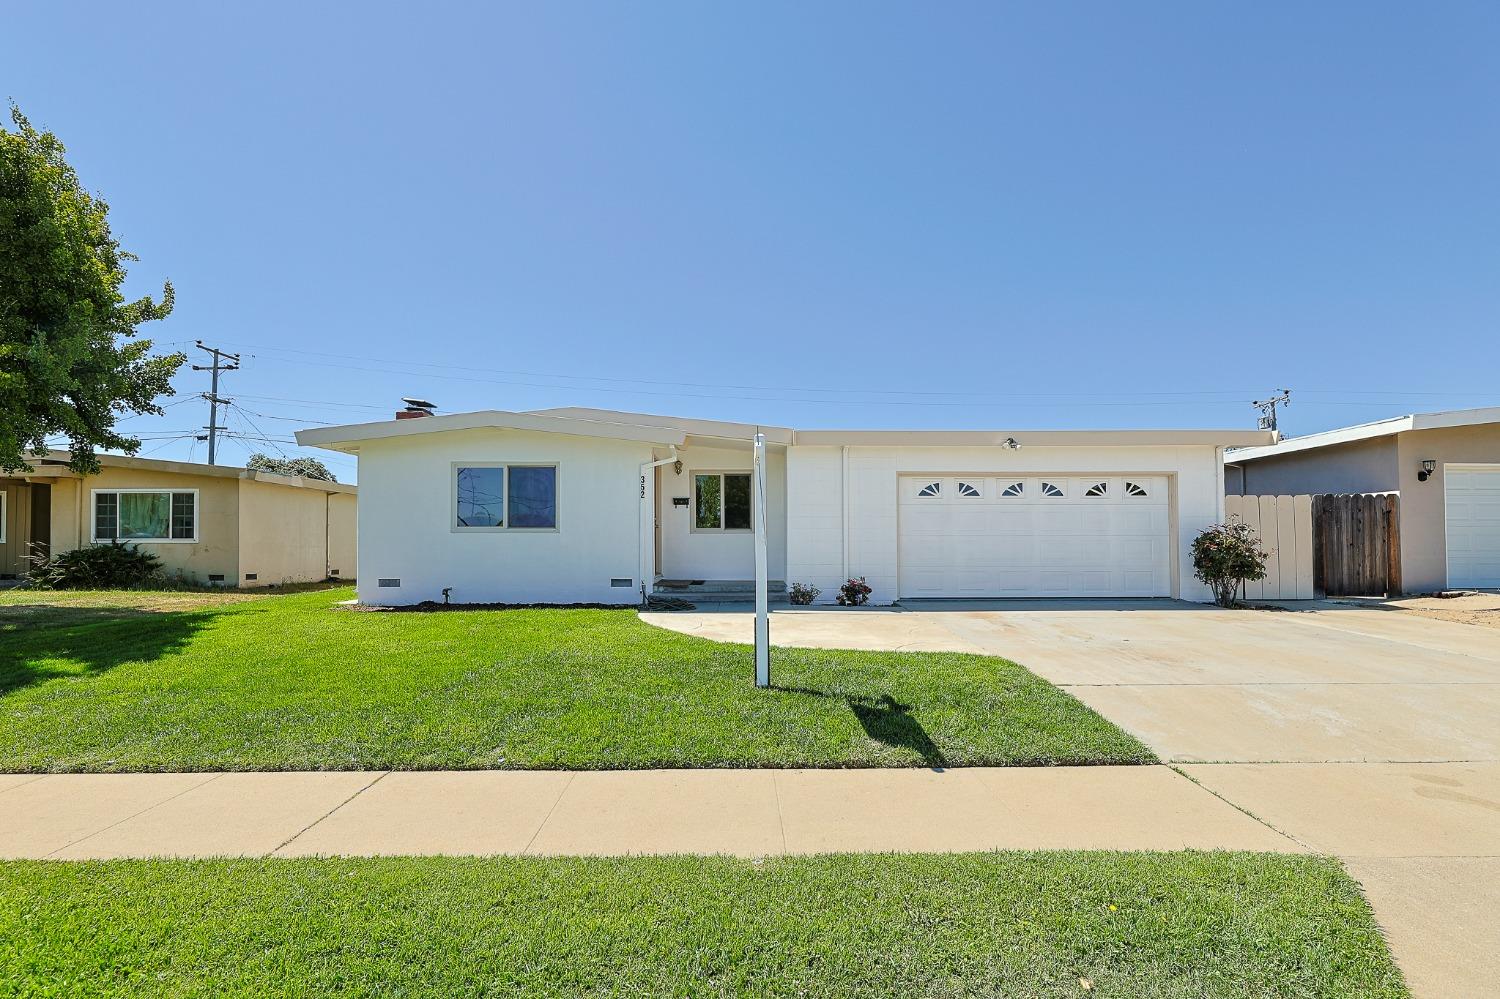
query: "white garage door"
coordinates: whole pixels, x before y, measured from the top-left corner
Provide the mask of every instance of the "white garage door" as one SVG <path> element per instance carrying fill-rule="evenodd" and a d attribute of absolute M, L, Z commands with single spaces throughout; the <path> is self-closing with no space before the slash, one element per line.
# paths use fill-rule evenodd
<path fill-rule="evenodd" d="M 899 568 L 902 597 L 1163 596 L 1170 594 L 1170 524 L 1167 477 L 1016 476 L 902 476 L 900 480 Z"/>
<path fill-rule="evenodd" d="M 1446 532 L 1448 583 L 1449 587 L 1500 587 L 1500 466 L 1464 466 L 1444 465 L 1446 500 Z"/>

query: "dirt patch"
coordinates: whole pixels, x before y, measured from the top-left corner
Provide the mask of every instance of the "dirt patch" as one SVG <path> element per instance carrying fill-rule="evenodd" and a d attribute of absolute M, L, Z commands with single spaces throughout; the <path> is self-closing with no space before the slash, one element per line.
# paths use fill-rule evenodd
<path fill-rule="evenodd" d="M 1404 597 L 1385 601 L 1383 607 L 1433 619 L 1500 629 L 1500 593 L 1476 593 L 1451 598 L 1431 597 Z"/>

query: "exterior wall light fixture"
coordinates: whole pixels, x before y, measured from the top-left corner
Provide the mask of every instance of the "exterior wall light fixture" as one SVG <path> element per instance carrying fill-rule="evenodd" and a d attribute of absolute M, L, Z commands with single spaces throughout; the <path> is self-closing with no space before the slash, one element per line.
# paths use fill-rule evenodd
<path fill-rule="evenodd" d="M 1423 459 L 1420 463 L 1420 470 L 1417 477 L 1418 481 L 1425 482 L 1435 470 L 1436 466 L 1435 460 L 1431 459 Z"/>

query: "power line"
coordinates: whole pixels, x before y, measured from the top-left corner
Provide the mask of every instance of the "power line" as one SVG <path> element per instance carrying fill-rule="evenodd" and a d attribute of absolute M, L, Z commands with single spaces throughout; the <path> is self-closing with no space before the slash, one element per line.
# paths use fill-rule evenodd
<path fill-rule="evenodd" d="M 674 381 L 541 372 L 383 358 L 264 345 L 236 344 L 246 350 L 268 350 L 314 357 L 449 370 L 578 381 L 598 381 L 623 384 L 765 392 L 805 392 L 838 395 L 864 394 L 869 395 L 909 395 L 946 397 L 1005 398 L 1092 398 L 1100 393 L 995 393 L 942 390 L 836 389 L 806 386 L 766 386 Z M 1109 393 L 1120 396 L 1162 397 L 1232 396 L 1243 397 L 1251 394 L 1250 390 L 1181 390 L 1126 393 Z M 596 389 L 600 391 L 613 391 L 633 394 L 676 395 L 680 393 L 660 393 L 631 389 Z M 566 385 L 538 385 L 534 383 L 502 381 L 495 383 L 544 388 L 570 388 Z M 290 359 L 268 356 L 262 359 L 290 363 Z M 384 372 L 379 369 L 361 368 L 382 373 L 411 374 L 409 371 Z M 346 364 L 328 365 L 343 368 Z M 812 402 L 839 400 L 805 400 Z M 759 399 L 753 401 L 780 401 Z"/>
<path fill-rule="evenodd" d="M 247 415 L 247 411 L 237 405 L 233 405 L 231 409 L 237 416 L 265 439 L 272 444 L 282 457 L 287 457 L 286 452 L 276 443 L 266 436 L 264 431 Z"/>

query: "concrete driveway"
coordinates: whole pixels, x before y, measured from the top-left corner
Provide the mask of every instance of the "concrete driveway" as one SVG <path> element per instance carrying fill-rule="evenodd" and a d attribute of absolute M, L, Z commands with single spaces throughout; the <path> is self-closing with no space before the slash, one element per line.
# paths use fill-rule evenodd
<path fill-rule="evenodd" d="M 1339 856 L 1362 883 L 1417 996 L 1500 996 L 1500 802 L 1500 630 L 1370 607 L 1309 602 L 1292 610 L 1231 611 L 1165 601 L 1033 601 L 962 603 L 919 603 L 897 610 L 782 610 L 773 615 L 772 643 L 790 646 L 971 652 L 1010 658 L 1067 690 L 1140 738 L 1191 779 L 1311 849 Z M 749 642 L 750 614 L 690 612 L 642 615 L 652 624 L 712 639 Z"/>

